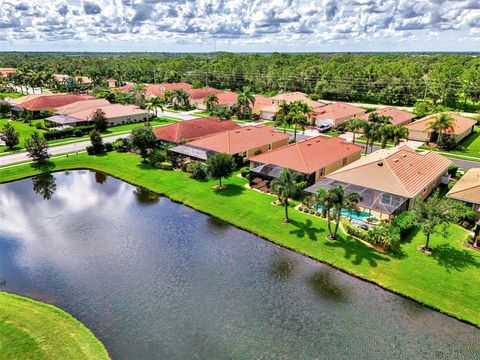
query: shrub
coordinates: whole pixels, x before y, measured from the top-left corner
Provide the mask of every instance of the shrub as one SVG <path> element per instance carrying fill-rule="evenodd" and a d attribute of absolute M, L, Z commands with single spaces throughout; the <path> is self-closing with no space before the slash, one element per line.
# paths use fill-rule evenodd
<path fill-rule="evenodd" d="M 41 130 L 45 128 L 44 124 L 41 120 L 41 122 L 37 122 L 35 125 L 36 129 Z"/>
<path fill-rule="evenodd" d="M 158 149 L 156 149 L 149 155 L 148 160 L 149 162 L 154 165 L 154 164 L 159 163 L 165 162 L 167 159 L 167 155 L 166 151 Z"/>
<path fill-rule="evenodd" d="M 308 213 L 309 211 L 309 210 L 306 206 L 303 210 L 304 213 Z"/>
<path fill-rule="evenodd" d="M 319 216 L 321 216 L 321 212 L 317 211 L 315 211 L 315 216 L 321 217 Z"/>
<path fill-rule="evenodd" d="M 94 155 L 95 153 L 94 147 L 92 145 L 88 145 L 87 147 L 86 145 L 86 150 L 89 156 L 90 155 Z"/>
<path fill-rule="evenodd" d="M 109 143 L 105 143 L 105 149 L 108 153 L 109 152 L 113 151 L 114 147 L 113 143 L 111 142 L 107 142 Z"/>
<path fill-rule="evenodd" d="M 131 149 L 131 145 L 129 139 L 127 138 L 118 138 L 113 144 L 114 149 L 118 152 L 127 152 Z"/>
<path fill-rule="evenodd" d="M 353 226 L 348 219 L 344 218 L 343 217 L 341 221 L 343 226 L 347 233 L 363 240 L 367 240 L 368 236 L 368 231 L 360 228 L 356 227 Z"/>
<path fill-rule="evenodd" d="M 173 170 L 173 164 L 169 162 L 158 162 L 160 163 L 156 163 L 155 166 L 156 168 L 164 170 Z"/>
<path fill-rule="evenodd" d="M 459 165 L 453 164 L 449 166 L 448 170 L 448 174 L 453 177 L 456 177 L 457 172 L 459 168 L 458 166 Z"/>
<path fill-rule="evenodd" d="M 78 129 L 82 131 L 85 133 L 89 132 L 95 128 L 94 124 L 93 125 L 85 126 L 72 127 L 60 130 L 50 130 L 43 133 L 43 137 L 47 140 L 50 140 L 64 138 L 74 136 L 74 132 L 78 130 Z"/>
<path fill-rule="evenodd" d="M 203 180 L 207 178 L 208 175 L 207 168 L 206 164 L 198 161 L 193 161 L 189 163 L 188 163 L 186 167 L 186 171 L 190 173 L 191 178 L 199 180 Z"/>
<path fill-rule="evenodd" d="M 414 227 L 415 225 L 414 220 L 415 216 L 414 216 L 413 212 L 407 211 L 401 213 L 393 220 L 391 225 L 399 230 L 400 234 L 402 238 L 406 236 Z"/>
<path fill-rule="evenodd" d="M 241 167 L 240 173 L 242 177 L 246 178 L 250 171 L 250 168 L 248 167 L 243 167 L 242 169 Z"/>
<path fill-rule="evenodd" d="M 315 210 L 313 209 L 309 209 L 309 214 L 314 215 L 315 214 Z"/>
<path fill-rule="evenodd" d="M 84 133 L 81 129 L 77 128 L 73 133 L 74 136 L 79 137 L 83 136 L 84 134 Z"/>

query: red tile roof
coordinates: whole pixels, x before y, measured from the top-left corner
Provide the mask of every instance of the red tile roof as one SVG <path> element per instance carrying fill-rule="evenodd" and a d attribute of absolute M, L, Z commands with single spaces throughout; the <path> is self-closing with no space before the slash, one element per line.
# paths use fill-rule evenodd
<path fill-rule="evenodd" d="M 454 120 L 453 131 L 451 130 L 447 131 L 447 133 L 458 135 L 462 134 L 469 129 L 473 127 L 476 123 L 476 121 L 460 115 L 453 112 L 449 112 L 448 115 Z M 429 132 L 432 132 L 433 130 L 429 128 L 433 122 L 437 119 L 440 114 L 434 114 L 408 124 L 406 126 L 409 130 Z"/>
<path fill-rule="evenodd" d="M 271 105 L 273 104 L 272 99 L 264 96 L 258 95 L 256 95 L 255 98 L 255 102 L 253 107 L 252 112 L 256 114 L 259 114 L 261 109 L 262 108 L 266 106 Z"/>
<path fill-rule="evenodd" d="M 65 94 L 59 94 L 55 95 L 50 95 L 40 96 L 28 101 L 18 104 L 18 107 L 28 110 L 33 111 L 47 110 L 49 109 L 61 107 L 78 101 L 95 99 L 94 96 L 87 95 Z"/>
<path fill-rule="evenodd" d="M 180 83 L 174 83 L 152 84 L 144 84 L 145 88 L 145 95 L 148 97 L 157 96 L 155 97 L 160 97 L 164 95 L 164 91 L 167 90 L 172 91 L 177 88 L 181 88 L 188 92 L 191 88 L 191 85 L 187 83 L 182 82 Z M 117 88 L 118 91 L 132 91 L 134 87 L 134 84 L 128 84 Z"/>
<path fill-rule="evenodd" d="M 232 155 L 241 153 L 248 150 L 253 149 L 282 140 L 288 140 L 290 135 L 275 131 L 274 127 L 261 125 L 259 126 L 247 126 L 234 130 L 224 132 L 208 136 L 188 142 L 188 145 L 192 145 L 198 147 Z"/>
<path fill-rule="evenodd" d="M 187 91 L 190 95 L 190 99 L 194 100 L 201 99 L 205 98 L 207 95 L 212 94 L 217 94 L 222 93 L 222 90 L 210 87 L 205 87 L 201 88 L 191 89 Z"/>
<path fill-rule="evenodd" d="M 338 137 L 330 137 L 318 136 L 309 139 L 285 146 L 250 158 L 250 161 L 266 164 L 271 164 L 290 169 L 306 174 L 310 174 L 318 170 L 361 151 L 363 147 L 348 142 Z"/>
<path fill-rule="evenodd" d="M 233 92 L 229 92 L 223 91 L 220 93 L 216 94 L 218 98 L 218 104 L 221 105 L 232 105 L 236 103 L 238 95 L 235 93 Z"/>
<path fill-rule="evenodd" d="M 380 116 L 387 116 L 391 117 L 390 122 L 394 125 L 402 125 L 411 122 L 416 116 L 416 115 L 403 110 L 398 109 L 394 107 L 387 107 L 385 108 L 379 109 L 372 111 Z M 370 113 L 365 114 L 358 117 L 359 119 L 368 120 Z"/>
<path fill-rule="evenodd" d="M 56 114 L 67 115 L 96 107 L 110 105 L 109 101 L 105 99 L 94 99 L 90 100 L 83 100 L 79 101 L 57 108 L 56 110 Z"/>
<path fill-rule="evenodd" d="M 174 143 L 178 143 L 187 140 L 191 140 L 221 132 L 240 128 L 240 125 L 230 120 L 222 121 L 217 117 L 210 117 L 206 118 L 201 118 L 190 120 L 182 121 L 164 126 L 160 127 L 154 129 L 155 136 L 160 140 L 168 141 Z"/>
<path fill-rule="evenodd" d="M 338 103 L 333 103 L 325 105 L 319 107 L 314 109 L 314 116 L 318 119 L 326 119 L 337 120 L 356 115 L 365 113 L 366 111 L 363 109 L 346 103 L 340 102 L 336 102 Z"/>
<path fill-rule="evenodd" d="M 136 115 L 145 115 L 147 118 L 149 114 L 148 111 L 142 109 L 137 106 L 133 105 L 111 104 L 110 105 L 98 106 L 72 113 L 71 112 L 68 116 L 86 121 L 91 120 L 93 113 L 98 109 L 103 110 L 107 119 L 111 119 L 119 117 L 129 116 Z"/>
<path fill-rule="evenodd" d="M 162 91 L 167 90 L 171 91 L 178 88 L 182 88 L 184 90 L 188 92 L 191 88 L 192 90 L 192 85 L 188 83 L 184 82 L 179 82 L 177 83 L 164 83 L 160 84 Z"/>
<path fill-rule="evenodd" d="M 3 78 L 7 78 L 7 76 L 11 73 L 13 73 L 17 70 L 14 68 L 0 68 L 0 73 Z"/>

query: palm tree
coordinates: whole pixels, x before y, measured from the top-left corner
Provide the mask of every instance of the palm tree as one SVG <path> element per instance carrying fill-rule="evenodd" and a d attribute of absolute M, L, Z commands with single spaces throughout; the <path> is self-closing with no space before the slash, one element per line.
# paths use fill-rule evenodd
<path fill-rule="evenodd" d="M 163 109 L 164 104 L 163 99 L 160 97 L 153 97 L 149 99 L 147 107 L 147 110 L 154 110 L 155 116 L 158 117 L 158 109 L 160 108 L 162 111 L 163 113 L 164 107 Z"/>
<path fill-rule="evenodd" d="M 248 86 L 243 88 L 243 89 L 239 94 L 238 92 L 237 100 L 237 104 L 239 112 L 240 118 L 244 118 L 247 114 L 250 114 L 254 105 L 255 101 L 255 96 L 250 87 L 249 88 Z M 252 109 L 250 106 L 251 103 Z"/>
<path fill-rule="evenodd" d="M 182 107 L 186 108 L 190 106 L 189 94 L 182 88 L 175 88 L 172 92 L 172 100 L 174 103 L 174 107 Z"/>
<path fill-rule="evenodd" d="M 317 193 L 317 199 L 323 208 L 323 212 L 327 217 L 327 225 L 329 233 L 328 238 L 333 240 L 337 238 L 338 229 L 342 213 L 341 214 L 342 209 L 353 211 L 359 211 L 358 204 L 362 199 L 361 195 L 356 192 L 345 193 L 344 187 L 340 185 L 337 185 L 328 190 L 320 188 Z M 331 220 L 335 220 L 335 227 L 332 232 Z"/>
<path fill-rule="evenodd" d="M 401 140 L 403 139 L 407 140 L 409 135 L 409 129 L 404 126 L 395 126 L 393 129 L 392 133 L 392 137 L 394 145 L 397 146 L 399 145 Z"/>
<path fill-rule="evenodd" d="M 445 136 L 448 131 L 453 131 L 455 122 L 453 118 L 448 114 L 446 113 L 441 113 L 435 120 L 432 124 L 430 124 L 429 128 L 435 131 L 440 135 L 440 139 L 441 139 Z"/>
<path fill-rule="evenodd" d="M 298 180 L 299 182 L 302 178 L 301 174 L 295 172 L 288 169 L 281 169 L 279 176 L 272 181 L 270 187 L 272 192 L 276 194 L 282 202 L 285 208 L 285 215 L 284 222 L 286 223 L 290 222 L 288 214 L 288 208 L 289 204 L 288 199 L 296 194 L 298 190 L 296 184 Z"/>
<path fill-rule="evenodd" d="M 286 103 L 281 103 L 278 110 L 273 117 L 273 119 L 275 127 L 283 127 L 284 133 L 286 132 L 286 127 L 290 125 L 290 120 L 288 116 L 288 115 L 290 111 L 290 105 Z"/>
<path fill-rule="evenodd" d="M 378 133 L 380 137 L 381 143 L 381 148 L 384 149 L 387 147 L 387 143 L 389 139 L 393 137 L 393 133 L 395 126 L 391 124 L 379 124 L 378 129 Z"/>
<path fill-rule="evenodd" d="M 360 119 L 351 119 L 346 123 L 347 130 L 353 133 L 353 136 L 352 143 L 355 144 L 356 135 L 365 125 L 365 121 Z"/>
<path fill-rule="evenodd" d="M 203 99 L 203 103 L 206 107 L 207 111 L 210 111 L 214 106 L 218 104 L 219 100 L 217 95 L 215 94 L 209 94 Z"/>
<path fill-rule="evenodd" d="M 290 111 L 289 115 L 291 119 L 290 123 L 294 125 L 294 141 L 296 141 L 297 127 L 300 127 L 304 131 L 309 124 L 309 117 L 313 111 L 309 105 L 302 101 L 296 101 L 290 104 Z"/>

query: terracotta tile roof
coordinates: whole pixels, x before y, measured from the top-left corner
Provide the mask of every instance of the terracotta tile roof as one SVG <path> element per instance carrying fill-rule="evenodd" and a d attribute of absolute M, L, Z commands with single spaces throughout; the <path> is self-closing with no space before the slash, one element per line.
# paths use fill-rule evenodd
<path fill-rule="evenodd" d="M 261 109 L 265 108 L 264 107 L 272 105 L 272 100 L 269 98 L 264 96 L 258 95 L 255 96 L 255 102 L 252 111 L 255 114 L 259 114 Z"/>
<path fill-rule="evenodd" d="M 361 151 L 361 146 L 352 144 L 338 137 L 330 137 L 319 136 L 282 147 L 250 158 L 249 160 L 260 163 L 276 165 L 285 168 L 291 169 L 305 174 L 309 174 L 329 165 Z"/>
<path fill-rule="evenodd" d="M 328 175 L 327 178 L 332 179 L 346 183 L 357 185 L 405 197 L 412 198 L 416 197 L 427 186 L 446 171 L 452 162 L 448 159 L 437 153 L 432 151 L 428 151 L 423 153 L 417 153 L 412 149 L 406 146 L 398 148 L 379 150 L 360 159 Z"/>
<path fill-rule="evenodd" d="M 222 90 L 210 87 L 202 87 L 204 88 L 199 88 L 191 89 L 187 91 L 190 95 L 190 99 L 195 100 L 199 100 L 205 98 L 207 95 L 212 94 L 218 94 L 222 92 Z"/>
<path fill-rule="evenodd" d="M 10 73 L 14 73 L 16 70 L 16 68 L 0 68 L 0 74 L 3 78 L 7 78 Z"/>
<path fill-rule="evenodd" d="M 288 139 L 290 135 L 275 131 L 274 127 L 261 125 L 259 126 L 247 126 L 234 130 L 224 132 L 208 136 L 189 142 L 188 145 L 192 145 L 196 147 L 207 149 L 232 155 L 241 153 L 244 151 L 262 146 L 282 140 Z"/>
<path fill-rule="evenodd" d="M 452 117 L 454 121 L 453 131 L 448 131 L 448 133 L 458 135 L 463 133 L 474 126 L 476 123 L 476 121 L 462 116 L 456 113 L 452 112 L 448 112 L 448 115 Z M 434 114 L 408 124 L 406 126 L 409 130 L 431 132 L 434 130 L 429 129 L 429 126 L 437 119 L 440 114 Z"/>
<path fill-rule="evenodd" d="M 383 115 L 392 117 L 390 121 L 393 125 L 400 125 L 405 124 L 412 121 L 416 116 L 416 115 L 403 110 L 398 109 L 394 107 L 385 107 L 387 108 L 378 109 L 373 112 L 381 116 Z M 365 114 L 357 117 L 364 120 L 368 120 L 370 113 Z"/>
<path fill-rule="evenodd" d="M 160 84 L 160 89 L 161 87 L 162 91 L 167 90 L 171 91 L 178 88 L 181 88 L 187 92 L 192 89 L 192 85 L 188 83 L 184 82 L 179 82 L 177 83 L 164 83 Z"/>
<path fill-rule="evenodd" d="M 20 98 L 13 98 L 9 100 L 9 103 L 15 105 L 16 105 L 35 99 L 43 96 L 47 96 L 60 95 L 64 93 L 38 93 L 36 94 L 31 94 L 19 97 Z"/>
<path fill-rule="evenodd" d="M 447 194 L 447 196 L 454 199 L 461 200 L 467 202 L 476 204 L 480 204 L 480 168 L 470 168 L 450 190 Z"/>
<path fill-rule="evenodd" d="M 322 102 L 314 101 L 308 98 L 308 97 L 305 93 L 299 92 L 291 92 L 289 93 L 284 93 L 271 97 L 271 100 L 275 103 L 289 103 L 300 100 L 308 104 L 310 107 L 315 108 L 324 105 Z"/>
<path fill-rule="evenodd" d="M 321 106 L 314 109 L 314 116 L 318 119 L 328 119 L 335 120 L 342 119 L 348 117 L 352 117 L 355 115 L 359 115 L 367 112 L 363 109 L 343 102 L 336 102 L 338 103 L 333 103 Z"/>
<path fill-rule="evenodd" d="M 236 104 L 238 95 L 236 93 L 232 92 L 223 91 L 217 94 L 218 100 L 218 104 L 221 105 L 231 105 Z"/>
<path fill-rule="evenodd" d="M 98 109 L 103 110 L 107 119 L 110 119 L 119 117 L 144 114 L 147 118 L 149 114 L 148 111 L 142 109 L 137 106 L 133 105 L 111 104 L 109 105 L 92 107 L 88 109 L 73 113 L 69 114 L 68 116 L 86 121 L 91 120 L 92 114 Z"/>
<path fill-rule="evenodd" d="M 174 83 L 152 84 L 144 84 L 145 88 L 145 96 L 150 97 L 160 97 L 164 95 L 164 91 L 167 90 L 172 91 L 177 88 L 181 88 L 188 92 L 191 88 L 191 84 L 180 82 L 182 83 Z M 126 92 L 134 90 L 134 84 L 126 84 L 126 85 L 116 88 L 119 91 L 124 91 Z"/>
<path fill-rule="evenodd" d="M 18 104 L 18 106 L 24 109 L 32 111 L 48 110 L 49 109 L 61 107 L 72 103 L 84 100 L 91 100 L 96 98 L 93 96 L 87 95 L 65 94 L 46 94 Z"/>
<path fill-rule="evenodd" d="M 110 105 L 109 101 L 105 99 L 94 99 L 90 100 L 85 100 L 79 101 L 60 107 L 55 110 L 57 114 L 67 115 L 85 110 L 92 109 L 90 108 L 96 107 Z"/>
<path fill-rule="evenodd" d="M 240 129 L 240 125 L 230 120 L 222 121 L 217 117 L 209 117 L 207 118 L 201 118 L 177 122 L 175 123 L 160 127 L 154 129 L 155 136 L 160 140 L 168 141 L 174 143 L 178 143 L 182 141 L 195 139 L 209 135 L 229 130 Z"/>

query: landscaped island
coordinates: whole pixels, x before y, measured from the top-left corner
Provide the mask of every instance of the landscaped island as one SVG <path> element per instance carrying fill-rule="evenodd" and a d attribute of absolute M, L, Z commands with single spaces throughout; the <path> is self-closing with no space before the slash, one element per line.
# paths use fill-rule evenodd
<path fill-rule="evenodd" d="M 150 165 L 141 163 L 136 155 L 125 153 L 110 153 L 97 156 L 78 155 L 55 160 L 43 166 L 28 164 L 1 169 L 0 182 L 11 181 L 40 173 L 70 169 L 88 168 L 103 171 L 133 184 L 142 186 L 206 213 L 213 215 L 234 225 L 259 235 L 273 242 L 334 266 L 362 278 L 376 283 L 387 289 L 409 297 L 429 306 L 468 322 L 480 326 L 478 312 L 480 297 L 480 255 L 463 247 L 469 232 L 455 225 L 449 226 L 448 240 L 437 234 L 433 235 L 431 241 L 435 251 L 431 256 L 416 250 L 417 246 L 425 243 L 425 236 L 420 232 L 414 232 L 410 241 L 402 245 L 400 254 L 382 254 L 360 242 L 341 233 L 337 241 L 326 240 L 327 228 L 326 221 L 303 213 L 291 211 L 291 224 L 282 224 L 283 208 L 272 206 L 272 196 L 245 189 L 246 179 L 235 176 L 226 182 L 227 188 L 220 191 L 212 191 L 213 181 L 198 182 L 190 179 L 186 173 L 157 170 Z M 291 206 L 299 204 L 292 201 Z"/>
<path fill-rule="evenodd" d="M 31 300 L 27 298 L 11 294 L 0 292 L 0 358 L 7 359 L 109 359 L 108 353 L 99 340 L 83 325 L 77 320 L 57 307 Z"/>

